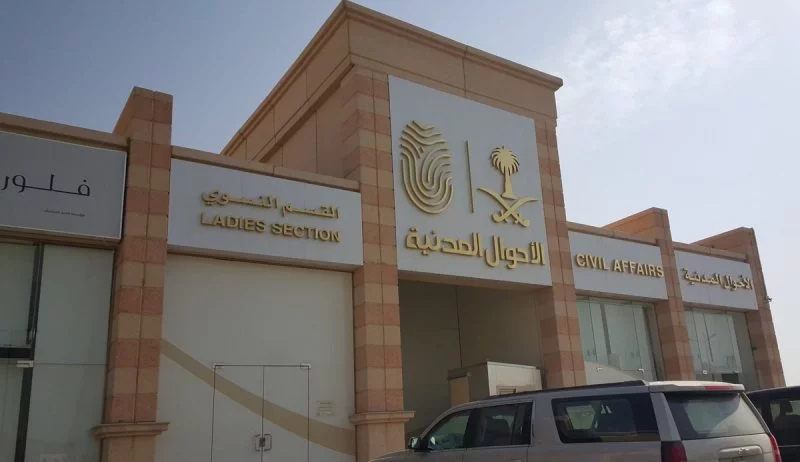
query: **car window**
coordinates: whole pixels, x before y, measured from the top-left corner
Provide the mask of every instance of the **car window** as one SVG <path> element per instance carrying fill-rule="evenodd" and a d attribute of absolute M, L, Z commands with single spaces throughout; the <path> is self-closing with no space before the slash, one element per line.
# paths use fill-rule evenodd
<path fill-rule="evenodd" d="M 563 443 L 591 443 L 645 441 L 659 441 L 659 435 L 652 404 L 649 394 L 639 394 L 557 399 L 552 401 L 552 406 L 559 437 Z"/>
<path fill-rule="evenodd" d="M 519 445 L 530 445 L 530 419 L 532 404 L 528 403 L 515 404 L 496 406 L 477 409 L 475 413 L 475 429 L 468 447 L 485 447 Z"/>
<path fill-rule="evenodd" d="M 764 432 L 764 428 L 753 410 L 738 393 L 669 393 L 665 394 L 672 414 L 682 439 L 691 440 L 750 435 Z"/>
<path fill-rule="evenodd" d="M 775 398 L 770 400 L 770 411 L 772 423 L 772 430 L 776 438 L 781 445 L 793 444 L 800 444 L 800 398 L 795 399 L 781 398 Z"/>
<path fill-rule="evenodd" d="M 460 449 L 465 447 L 465 436 L 470 415 L 470 409 L 452 414 L 446 417 L 435 426 L 428 434 L 425 439 L 426 447 L 431 450 L 437 450 Z"/>

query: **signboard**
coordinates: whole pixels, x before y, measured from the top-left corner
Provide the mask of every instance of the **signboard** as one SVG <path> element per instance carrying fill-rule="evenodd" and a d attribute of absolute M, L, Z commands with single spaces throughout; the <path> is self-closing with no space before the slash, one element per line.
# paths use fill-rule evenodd
<path fill-rule="evenodd" d="M 126 152 L 86 146 L 0 131 L 0 228 L 39 231 L 57 234 L 112 239 L 120 239 L 126 168 Z"/>
<path fill-rule="evenodd" d="M 723 307 L 751 310 L 758 310 L 750 265 L 745 262 L 737 261 L 680 251 L 676 251 L 675 255 L 683 302 Z"/>
<path fill-rule="evenodd" d="M 298 261 L 349 267 L 362 265 L 361 202 L 359 193 L 181 160 L 172 160 L 168 244 L 176 249 L 209 251 L 237 256 L 256 256 L 271 257 L 277 260 Z"/>
<path fill-rule="evenodd" d="M 576 290 L 633 296 L 654 299 L 667 299 L 667 294 L 661 255 L 659 247 L 645 244 L 575 232 L 569 232 L 574 282 Z"/>
<path fill-rule="evenodd" d="M 397 230 L 398 264 L 399 271 L 551 286 L 551 280 L 534 123 L 531 119 L 390 76 L 392 142 Z"/>

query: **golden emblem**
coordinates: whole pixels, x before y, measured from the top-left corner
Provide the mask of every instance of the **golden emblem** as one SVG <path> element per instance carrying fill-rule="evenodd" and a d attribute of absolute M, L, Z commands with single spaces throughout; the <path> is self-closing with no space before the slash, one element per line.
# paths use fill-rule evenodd
<path fill-rule="evenodd" d="M 488 188 L 478 188 L 478 190 L 485 193 L 494 199 L 501 206 L 501 210 L 491 215 L 492 220 L 496 223 L 504 222 L 517 224 L 527 228 L 530 224 L 530 220 L 521 217 L 519 210 L 523 204 L 536 201 L 534 197 L 525 197 L 517 198 L 513 192 L 511 177 L 519 171 L 519 160 L 515 153 L 509 149 L 502 146 L 493 149 L 490 158 L 493 167 L 504 177 L 503 192 L 500 194 Z"/>
<path fill-rule="evenodd" d="M 405 191 L 411 202 L 420 210 L 429 214 L 437 214 L 446 210 L 453 198 L 453 189 L 451 168 L 451 156 L 447 142 L 432 125 L 422 125 L 415 121 L 410 121 L 403 130 L 400 139 L 402 178 Z"/>

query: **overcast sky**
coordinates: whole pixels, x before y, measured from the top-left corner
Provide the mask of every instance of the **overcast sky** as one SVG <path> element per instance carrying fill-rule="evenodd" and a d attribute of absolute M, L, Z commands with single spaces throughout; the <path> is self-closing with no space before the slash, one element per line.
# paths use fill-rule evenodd
<path fill-rule="evenodd" d="M 800 385 L 800 306 L 792 297 L 800 254 L 800 209 L 797 110 L 800 105 L 800 1 L 753 2 L 748 0 L 580 1 L 361 0 L 361 4 L 480 49 L 563 78 L 565 86 L 557 92 L 559 151 L 569 220 L 599 226 L 655 205 L 669 210 L 674 240 L 690 242 L 740 226 L 751 226 L 756 230 L 787 381 Z M 103 0 L 55 1 L 31 0 L 5 3 L 0 14 L 0 111 L 110 132 L 133 85 L 174 94 L 173 143 L 214 152 L 220 150 L 280 78 L 337 4 L 335 0 L 241 0 L 222 2 L 209 0 L 110 2 Z"/>

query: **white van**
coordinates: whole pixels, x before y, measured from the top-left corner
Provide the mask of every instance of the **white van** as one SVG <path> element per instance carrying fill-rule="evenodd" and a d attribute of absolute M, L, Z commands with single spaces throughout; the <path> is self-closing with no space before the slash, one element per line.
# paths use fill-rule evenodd
<path fill-rule="evenodd" d="M 537 461 L 576 462 L 590 461 L 673 462 L 712 461 L 739 462 L 780 462 L 781 458 L 775 440 L 745 394 L 743 386 L 717 382 L 654 382 L 634 381 L 497 396 L 453 408 L 444 413 L 418 437 L 411 438 L 407 451 L 381 457 L 375 460 L 386 462 L 414 461 L 437 462 L 533 462 Z"/>

